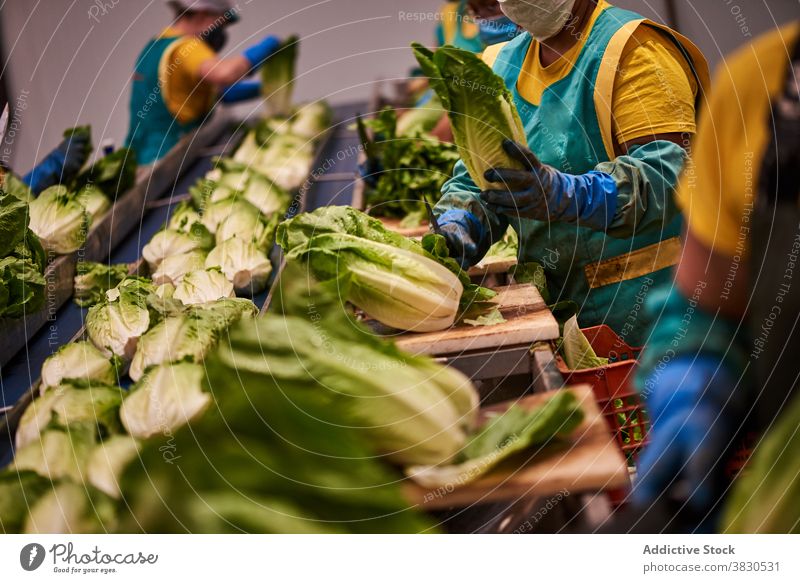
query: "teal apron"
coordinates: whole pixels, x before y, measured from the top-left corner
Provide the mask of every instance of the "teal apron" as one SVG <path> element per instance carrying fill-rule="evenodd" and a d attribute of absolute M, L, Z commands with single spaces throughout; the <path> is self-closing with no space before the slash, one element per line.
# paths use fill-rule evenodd
<path fill-rule="evenodd" d="M 167 53 L 177 41 L 183 40 L 183 37 L 153 38 L 144 48 L 136 62 L 133 78 L 129 112 L 129 128 L 125 144 L 135 150 L 138 164 L 149 164 L 161 158 L 169 152 L 182 137 L 198 127 L 202 119 L 186 123 L 179 122 L 167 109 L 162 92 L 161 69 Z"/>
<path fill-rule="evenodd" d="M 520 236 L 520 262 L 534 261 L 544 265 L 553 301 L 574 300 L 580 307 L 579 321 L 583 327 L 606 323 L 631 344 L 644 342 L 649 323 L 644 321 L 643 302 L 651 289 L 671 281 L 672 273 L 669 267 L 676 263 L 681 250 L 679 238 L 682 220 L 679 214 L 660 231 L 643 233 L 630 238 L 613 238 L 605 233 L 569 224 L 540 222 L 532 219 L 511 218 L 510 223 Z M 533 105 L 516 91 L 520 68 L 532 43 L 531 35 L 526 32 L 510 42 L 499 51 L 493 67 L 512 93 L 526 132 L 529 147 L 545 163 L 570 174 L 583 174 L 614 157 L 609 104 L 601 112 L 598 103 L 610 104 L 614 76 L 624 44 L 643 19 L 638 14 L 610 6 L 598 16 L 586 42 L 570 74 L 544 90 L 539 106 Z M 676 40 L 686 55 L 686 49 Z"/>

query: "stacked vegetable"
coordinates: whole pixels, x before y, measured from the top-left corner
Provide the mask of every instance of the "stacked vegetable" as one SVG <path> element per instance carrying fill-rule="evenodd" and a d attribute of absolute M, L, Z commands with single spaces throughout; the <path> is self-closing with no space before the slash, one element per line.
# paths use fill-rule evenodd
<path fill-rule="evenodd" d="M 134 184 L 137 166 L 133 152 L 127 148 L 122 148 L 96 161 L 83 170 L 70 184 L 57 185 L 46 189 L 30 202 L 30 228 L 40 239 L 46 251 L 56 254 L 68 254 L 79 249 L 84 243 L 89 230 L 93 224 L 109 210 L 116 196 L 126 191 Z M 78 133 L 90 135 L 91 130 L 89 125 L 70 129 L 64 133 L 65 138 Z"/>
<path fill-rule="evenodd" d="M 279 225 L 277 238 L 288 260 L 303 263 L 319 281 L 332 282 L 343 301 L 352 303 L 374 319 L 396 329 L 420 332 L 440 330 L 452 326 L 458 317 L 486 309 L 495 292 L 474 285 L 448 255 L 447 247 L 441 235 L 428 235 L 420 242 L 403 236 L 385 228 L 380 221 L 349 207 L 324 207 L 289 220 Z"/>
<path fill-rule="evenodd" d="M 45 299 L 45 280 L 43 276 L 46 260 L 45 253 L 37 236 L 29 227 L 29 211 L 27 201 L 30 197 L 30 192 L 10 174 L 6 174 L 0 192 L 0 318 L 17 318 L 39 310 L 43 306 Z"/>
<path fill-rule="evenodd" d="M 425 199 L 432 201 L 438 200 L 442 186 L 451 176 L 454 165 L 459 156 L 454 144 L 440 141 L 427 133 L 431 128 L 428 118 L 420 114 L 429 111 L 427 107 L 407 113 L 398 120 L 396 110 L 387 107 L 377 114 L 376 118 L 365 122 L 358 120 L 362 142 L 367 156 L 380 162 L 381 171 L 375 178 L 374 186 L 368 186 L 365 190 L 365 202 L 372 216 L 401 218 L 403 226 L 416 226 L 426 219 Z M 374 140 L 368 139 L 364 125 L 373 131 Z M 430 110 L 436 113 L 436 121 L 442 115 L 440 108 Z"/>

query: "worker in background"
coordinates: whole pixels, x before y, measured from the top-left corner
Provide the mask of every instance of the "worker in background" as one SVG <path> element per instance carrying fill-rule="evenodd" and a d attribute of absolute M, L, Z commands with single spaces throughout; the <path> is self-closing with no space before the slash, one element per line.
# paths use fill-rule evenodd
<path fill-rule="evenodd" d="M 477 263 L 511 225 L 520 236 L 519 262 L 539 262 L 545 269 L 552 298 L 574 300 L 580 306 L 579 321 L 584 326 L 607 323 L 630 344 L 642 343 L 648 324 L 637 309 L 650 290 L 667 281 L 680 255 L 681 218 L 672 194 L 686 157 L 689 138 L 694 134 L 696 105 L 708 80 L 707 63 L 698 49 L 684 37 L 635 13 L 615 7 L 604 0 L 500 0 L 501 11 L 526 31 L 511 41 L 486 48 L 482 57 L 504 81 L 512 94 L 526 132 L 528 148 L 507 140 L 503 148 L 526 170 L 490 169 L 484 177 L 497 186 L 482 193 L 459 160 L 453 178 L 445 184 L 435 211 L 452 255 L 466 268 Z"/>
<path fill-rule="evenodd" d="M 747 434 L 764 435 L 778 414 L 794 398 L 799 398 L 800 361 L 800 138 L 800 21 L 769 33 L 740 50 L 720 67 L 708 105 L 703 112 L 691 159 L 676 196 L 686 219 L 683 254 L 675 274 L 674 285 L 649 298 L 647 310 L 658 319 L 640 363 L 639 386 L 652 421 L 651 441 L 640 457 L 634 499 L 645 507 L 671 497 L 685 500 L 698 522 L 713 523 L 719 501 L 728 484 L 724 469 L 732 451 Z"/>
<path fill-rule="evenodd" d="M 440 10 L 440 18 L 436 28 L 436 46 L 450 45 L 479 54 L 485 47 L 481 37 L 478 24 L 469 10 L 469 0 L 456 0 L 445 3 Z"/>
<path fill-rule="evenodd" d="M 226 28 L 239 19 L 229 0 L 171 0 L 167 3 L 175 13 L 174 23 L 147 43 L 136 62 L 133 78 L 130 105 L 130 122 L 126 145 L 135 148 L 139 164 L 148 164 L 162 157 L 185 135 L 198 127 L 218 100 L 229 103 L 255 98 L 260 94 L 259 82 L 243 80 L 255 71 L 281 44 L 276 36 L 268 36 L 248 48 L 240 55 L 223 59 L 216 57 L 227 39 Z"/>

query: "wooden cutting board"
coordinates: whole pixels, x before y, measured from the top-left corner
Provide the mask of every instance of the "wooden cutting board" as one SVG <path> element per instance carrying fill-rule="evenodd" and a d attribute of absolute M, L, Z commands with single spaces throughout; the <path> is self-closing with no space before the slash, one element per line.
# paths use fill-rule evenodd
<path fill-rule="evenodd" d="M 488 326 L 461 324 L 442 331 L 421 333 L 406 332 L 393 337 L 399 347 L 414 354 L 444 355 L 482 349 L 494 349 L 506 346 L 525 344 L 531 344 L 537 341 L 554 340 L 559 337 L 559 328 L 557 322 L 534 286 L 530 284 L 519 284 L 497 288 L 498 294 L 494 299 L 506 321 L 501 323 Z"/>
<path fill-rule="evenodd" d="M 492 258 L 490 257 L 483 260 L 468 270 L 468 275 L 472 278 L 493 274 L 507 273 L 512 267 L 516 266 L 518 262 L 516 258 L 511 259 L 497 258 Z"/>
<path fill-rule="evenodd" d="M 422 510 L 433 510 L 530 497 L 550 496 L 562 492 L 592 492 L 623 488 L 629 486 L 629 474 L 625 458 L 614 441 L 597 405 L 593 392 L 587 384 L 566 388 L 575 394 L 583 409 L 585 417 L 583 422 L 566 443 L 518 453 L 477 480 L 461 485 L 455 484 L 432 489 L 423 488 L 409 479 L 404 487 L 407 497 Z M 485 423 L 494 415 L 516 403 L 525 408 L 533 408 L 547 401 L 556 392 L 548 392 L 525 397 L 519 400 L 494 405 L 481 410 L 480 422 Z"/>

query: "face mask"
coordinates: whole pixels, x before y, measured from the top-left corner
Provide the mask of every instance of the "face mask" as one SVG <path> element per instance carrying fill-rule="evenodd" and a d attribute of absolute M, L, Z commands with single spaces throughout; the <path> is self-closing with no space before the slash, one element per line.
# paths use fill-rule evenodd
<path fill-rule="evenodd" d="M 223 48 L 227 41 L 227 33 L 224 26 L 218 26 L 208 29 L 202 36 L 203 40 L 211 47 L 214 52 L 219 52 Z"/>
<path fill-rule="evenodd" d="M 479 35 L 482 42 L 485 46 L 488 46 L 513 39 L 519 33 L 519 27 L 506 16 L 502 15 L 497 17 L 489 19 L 479 19 Z"/>
<path fill-rule="evenodd" d="M 501 10 L 514 22 L 526 30 L 537 40 L 541 41 L 552 37 L 562 30 L 570 17 L 575 0 L 499 0 Z"/>

